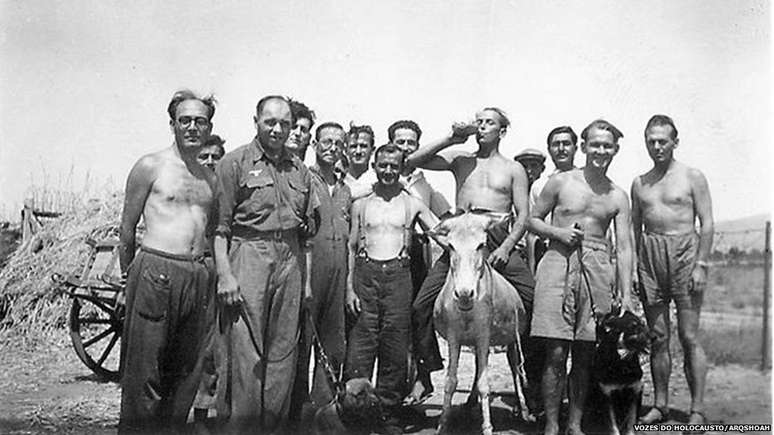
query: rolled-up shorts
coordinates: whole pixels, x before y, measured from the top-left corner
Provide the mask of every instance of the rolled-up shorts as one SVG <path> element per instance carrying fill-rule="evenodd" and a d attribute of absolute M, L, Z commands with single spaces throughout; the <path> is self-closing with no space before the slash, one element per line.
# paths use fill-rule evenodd
<path fill-rule="evenodd" d="M 560 242 L 552 241 L 537 268 L 536 277 L 534 308 L 531 326 L 531 336 L 576 341 L 596 341 L 596 318 L 600 318 L 610 312 L 615 280 L 615 271 L 610 259 L 610 252 L 607 240 L 585 236 L 582 246 L 582 266 L 579 260 L 579 250 L 569 248 Z"/>
<path fill-rule="evenodd" d="M 638 264 L 639 294 L 644 306 L 651 306 L 661 304 L 667 304 L 673 299 L 678 308 L 690 308 L 701 303 L 699 295 L 691 295 L 692 273 L 695 266 L 699 236 L 694 232 L 675 235 L 665 235 L 643 231 L 638 251 Z"/>

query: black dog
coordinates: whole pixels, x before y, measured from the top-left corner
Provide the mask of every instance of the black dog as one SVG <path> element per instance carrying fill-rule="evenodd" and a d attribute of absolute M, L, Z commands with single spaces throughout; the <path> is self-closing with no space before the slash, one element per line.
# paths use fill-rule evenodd
<path fill-rule="evenodd" d="M 597 325 L 596 334 L 597 343 L 592 368 L 593 385 L 601 394 L 602 408 L 606 411 L 609 423 L 610 433 L 615 434 L 623 433 L 634 434 L 633 426 L 639 413 L 642 399 L 642 379 L 643 373 L 639 360 L 640 354 L 647 353 L 651 338 L 646 325 L 639 317 L 627 310 L 622 316 L 615 310 L 603 318 Z"/>

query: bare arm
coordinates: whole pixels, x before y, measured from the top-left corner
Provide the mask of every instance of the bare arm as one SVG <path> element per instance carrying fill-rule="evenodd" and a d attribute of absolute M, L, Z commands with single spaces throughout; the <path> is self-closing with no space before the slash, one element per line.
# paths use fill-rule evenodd
<path fill-rule="evenodd" d="M 634 238 L 635 246 L 639 246 L 642 232 L 642 219 L 639 196 L 639 188 L 640 178 L 636 177 L 632 182 L 631 191 L 631 201 L 632 199 L 631 212 L 632 226 Z"/>
<path fill-rule="evenodd" d="M 346 296 L 345 294 L 346 307 L 352 314 L 357 315 L 360 310 L 360 302 L 354 290 L 354 282 L 355 260 L 358 248 L 360 233 L 360 227 L 361 209 L 364 205 L 364 200 L 356 200 L 351 207 L 351 223 L 348 244 L 348 269 L 346 281 Z"/>
<path fill-rule="evenodd" d="M 433 228 L 437 225 L 439 221 L 435 214 L 420 200 L 412 196 L 412 201 L 415 205 L 416 215 L 418 218 L 420 225 L 425 231 L 429 230 Z"/>
<path fill-rule="evenodd" d="M 616 238 L 616 249 L 617 257 L 616 266 L 621 284 L 621 294 L 623 305 L 623 309 L 632 309 L 630 297 L 632 286 L 632 274 L 633 256 L 631 243 L 632 239 L 630 231 L 631 223 L 631 214 L 628 200 L 623 190 L 618 189 L 617 194 L 618 212 L 615 217 L 614 223 Z"/>
<path fill-rule="evenodd" d="M 440 151 L 453 145 L 464 143 L 470 135 L 476 132 L 475 126 L 467 123 L 455 123 L 452 127 L 452 132 L 445 136 L 420 147 L 406 159 L 406 164 L 412 168 L 418 167 L 430 170 L 451 170 L 454 159 L 454 155 L 449 156 L 437 155 Z"/>
<path fill-rule="evenodd" d="M 520 164 L 514 163 L 512 166 L 513 170 L 512 179 L 512 202 L 515 213 L 516 213 L 510 234 L 503 242 L 501 246 L 505 251 L 510 253 L 518 241 L 524 234 L 526 230 L 527 221 L 529 217 L 529 203 L 527 186 L 528 182 L 526 172 Z"/>
<path fill-rule="evenodd" d="M 697 260 L 692 275 L 692 291 L 702 292 L 706 286 L 707 276 L 707 261 L 712 246 L 714 235 L 714 221 L 712 211 L 711 198 L 707 181 L 703 174 L 697 170 L 691 170 L 689 174 L 694 207 L 694 214 L 698 217 L 700 225 L 700 233 Z"/>
<path fill-rule="evenodd" d="M 700 225 L 700 236 L 697 261 L 707 261 L 711 250 L 714 236 L 714 222 L 712 208 L 711 198 L 707 181 L 703 174 L 697 170 L 693 170 L 690 174 L 695 215 L 698 217 Z"/>
<path fill-rule="evenodd" d="M 640 177 L 636 177 L 632 182 L 631 191 L 631 198 L 632 202 L 631 209 L 632 229 L 631 233 L 632 259 L 632 269 L 633 289 L 635 293 L 639 293 L 639 279 L 637 273 L 637 253 L 641 244 L 642 226 L 642 212 L 640 204 L 639 192 L 640 184 Z"/>
<path fill-rule="evenodd" d="M 576 244 L 582 240 L 583 235 L 583 231 L 579 229 L 569 228 L 562 228 L 546 223 L 544 219 L 555 207 L 558 201 L 559 191 L 562 185 L 564 178 L 563 174 L 557 174 L 550 178 L 541 192 L 528 221 L 528 229 L 546 238 L 559 241 L 569 246 Z"/>
<path fill-rule="evenodd" d="M 146 156 L 139 160 L 131 170 L 127 179 L 124 204 L 121 221 L 120 230 L 120 266 L 122 273 L 126 272 L 130 263 L 134 258 L 136 247 L 136 227 L 143 212 L 146 201 L 151 191 L 154 175 L 152 157 Z"/>

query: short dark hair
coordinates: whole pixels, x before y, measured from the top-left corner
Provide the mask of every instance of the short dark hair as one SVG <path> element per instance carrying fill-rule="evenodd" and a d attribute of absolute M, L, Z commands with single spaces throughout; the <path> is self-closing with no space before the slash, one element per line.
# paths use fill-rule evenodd
<path fill-rule="evenodd" d="M 651 117 L 646 125 L 645 130 L 645 134 L 650 127 L 659 126 L 671 126 L 672 130 L 671 136 L 673 140 L 677 138 L 678 134 L 678 131 L 671 117 L 661 114 L 656 114 Z"/>
<path fill-rule="evenodd" d="M 280 100 L 286 102 L 290 107 L 290 103 L 287 97 L 279 95 L 270 95 L 264 97 L 260 99 L 256 105 L 256 116 L 260 115 L 261 111 L 262 111 L 264 106 L 268 101 L 273 100 Z M 291 109 L 291 117 L 293 122 L 295 121 L 295 117 L 293 115 L 292 106 Z"/>
<path fill-rule="evenodd" d="M 411 130 L 415 132 L 417 136 L 417 141 L 419 140 L 422 134 L 422 130 L 420 128 L 417 123 L 411 120 L 399 120 L 390 125 L 388 129 L 388 138 L 391 143 L 394 139 L 395 132 L 399 129 L 407 129 Z"/>
<path fill-rule="evenodd" d="M 391 143 L 387 143 L 378 147 L 374 153 L 374 163 L 376 163 L 380 154 L 400 154 L 401 168 L 405 167 L 405 157 L 406 157 L 404 152 L 401 148 L 396 145 Z"/>
<path fill-rule="evenodd" d="M 488 111 L 493 111 L 497 113 L 501 119 L 501 127 L 507 129 L 510 125 L 510 121 L 507 115 L 504 110 L 497 107 L 486 107 L 481 110 L 481 111 L 490 110 Z"/>
<path fill-rule="evenodd" d="M 372 127 L 368 125 L 356 125 L 351 122 L 350 125 L 350 130 L 348 131 L 348 135 L 357 137 L 360 133 L 365 133 L 371 136 L 371 146 L 374 146 L 375 142 L 375 136 Z"/>
<path fill-rule="evenodd" d="M 224 145 L 226 141 L 216 134 L 211 134 L 202 147 L 208 147 L 213 146 L 217 147 L 221 154 L 221 158 L 225 154 L 225 150 Z"/>
<path fill-rule="evenodd" d="M 294 121 L 302 118 L 309 119 L 311 123 L 310 128 L 314 125 L 316 120 L 316 116 L 314 112 L 307 106 L 303 103 L 299 101 L 288 98 L 292 114 Z"/>
<path fill-rule="evenodd" d="M 338 123 L 334 122 L 325 122 L 317 126 L 315 133 L 315 139 L 318 140 L 322 130 L 326 128 L 336 128 L 341 130 L 344 131 L 344 127 L 342 126 Z"/>
<path fill-rule="evenodd" d="M 167 111 L 170 119 L 174 121 L 176 117 L 176 110 L 180 103 L 187 100 L 197 100 L 203 103 L 208 109 L 208 119 L 210 120 L 214 117 L 216 100 L 212 94 L 202 97 L 201 97 L 189 89 L 181 89 L 174 93 L 169 103 Z"/>
<path fill-rule="evenodd" d="M 596 128 L 602 130 L 610 132 L 613 136 L 614 141 L 617 143 L 618 140 L 624 136 L 622 132 L 611 123 L 603 119 L 598 119 L 593 121 L 585 128 L 583 130 L 581 134 L 582 139 L 585 141 L 587 140 L 588 133 L 592 128 Z"/>
<path fill-rule="evenodd" d="M 577 139 L 578 139 L 577 135 L 574 131 L 571 126 L 560 126 L 555 128 L 550 131 L 547 137 L 547 145 L 550 146 L 552 138 L 555 134 L 568 133 L 571 137 L 573 145 L 577 145 Z"/>

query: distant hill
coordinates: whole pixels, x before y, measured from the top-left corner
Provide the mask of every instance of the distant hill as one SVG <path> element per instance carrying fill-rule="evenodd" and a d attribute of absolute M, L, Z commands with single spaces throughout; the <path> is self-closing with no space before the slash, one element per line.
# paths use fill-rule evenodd
<path fill-rule="evenodd" d="M 713 246 L 713 251 L 726 252 L 733 247 L 743 251 L 749 251 L 755 249 L 763 251 L 765 240 L 765 222 L 772 219 L 770 214 L 759 214 L 753 216 L 730 220 L 715 222 L 715 238 Z"/>

